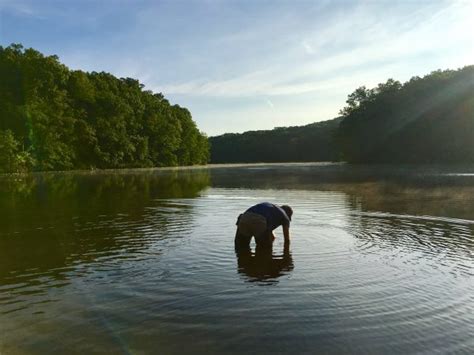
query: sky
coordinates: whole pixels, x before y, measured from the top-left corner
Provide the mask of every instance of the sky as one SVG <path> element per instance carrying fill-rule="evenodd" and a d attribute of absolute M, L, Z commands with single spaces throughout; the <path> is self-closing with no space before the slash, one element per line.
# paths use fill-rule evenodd
<path fill-rule="evenodd" d="M 115 0 L 99 1 L 0 0 L 0 45 L 5 46 L 16 42 L 34 48 L 48 55 L 55 53 L 68 68 L 89 71 L 107 71 L 119 77 L 135 77 L 150 90 L 163 93 L 171 103 L 187 107 L 201 130 L 210 136 L 224 133 L 302 125 L 336 117 L 350 93 L 360 86 L 372 87 L 391 78 L 404 82 L 415 76 L 423 76 L 436 69 L 455 69 L 474 63 L 474 0 L 428 1 L 337 1 L 219 0 L 125 1 Z"/>

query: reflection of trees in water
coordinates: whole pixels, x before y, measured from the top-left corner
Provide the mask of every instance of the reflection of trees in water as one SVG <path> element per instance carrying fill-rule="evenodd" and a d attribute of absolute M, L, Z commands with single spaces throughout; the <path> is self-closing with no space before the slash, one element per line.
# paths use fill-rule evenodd
<path fill-rule="evenodd" d="M 135 205 L 139 207 L 154 198 L 189 198 L 196 197 L 202 189 L 210 184 L 209 174 L 207 170 L 183 170 L 181 171 L 142 171 L 126 173 L 80 173 L 76 174 L 70 173 L 59 174 L 55 173 L 37 174 L 18 177 L 11 177 L 5 176 L 0 179 L 0 208 L 3 216 L 11 211 L 11 218 L 20 215 L 19 210 L 23 211 L 29 208 L 38 212 L 37 207 L 50 207 L 45 213 L 53 212 L 60 207 L 69 211 L 93 214 L 103 209 L 110 212 L 126 209 L 130 211 L 130 207 Z"/>
<path fill-rule="evenodd" d="M 38 174 L 19 177 L 2 177 L 0 185 L 0 276 L 0 285 L 31 282 L 41 276 L 46 276 L 55 280 L 67 279 L 66 273 L 74 269 L 76 265 L 93 262 L 99 258 L 113 260 L 115 255 L 125 259 L 127 254 L 145 250 L 152 242 L 181 235 L 167 232 L 171 224 L 174 231 L 178 222 L 180 229 L 188 228 L 193 217 L 192 204 L 171 205 L 158 199 L 198 197 L 200 191 L 209 185 L 209 176 L 206 170 L 185 171 L 146 171 L 119 173 L 80 174 Z"/>
<path fill-rule="evenodd" d="M 293 270 L 294 266 L 288 243 L 284 243 L 283 254 L 279 255 L 273 253 L 273 247 L 259 247 L 258 245 L 253 253 L 250 247 L 238 248 L 236 249 L 236 253 L 238 268 L 238 272 L 247 276 L 250 282 L 258 281 L 275 282 L 277 278 Z"/>
<path fill-rule="evenodd" d="M 338 164 L 322 164 L 320 165 L 287 165 L 273 166 L 269 165 L 253 166 L 238 168 L 216 169 L 212 171 L 213 187 L 264 189 L 286 189 L 316 191 L 331 191 L 344 192 L 352 198 L 359 199 L 364 210 L 402 214 L 441 216 L 474 220 L 474 166 L 442 166 L 420 167 L 395 165 L 391 166 L 377 166 Z"/>
<path fill-rule="evenodd" d="M 397 184 L 384 181 L 380 182 L 362 183 L 354 185 L 342 185 L 341 189 L 348 194 L 355 204 L 358 204 L 363 211 L 386 212 L 396 214 L 400 214 L 417 216 L 430 216 L 447 217 L 463 219 L 474 220 L 474 199 L 470 198 L 474 193 L 474 179 L 472 186 L 452 186 L 446 185 L 432 186 Z"/>

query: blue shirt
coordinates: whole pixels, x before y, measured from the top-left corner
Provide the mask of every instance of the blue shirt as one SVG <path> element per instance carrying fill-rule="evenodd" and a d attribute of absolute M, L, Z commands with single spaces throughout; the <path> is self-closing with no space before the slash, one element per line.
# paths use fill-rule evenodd
<path fill-rule="evenodd" d="M 246 212 L 250 212 L 255 213 L 261 215 L 265 217 L 267 222 L 267 227 L 269 230 L 273 230 L 282 225 L 286 225 L 289 226 L 290 220 L 287 215 L 285 211 L 281 208 L 273 204 L 266 202 L 264 202 L 253 206 L 249 208 Z"/>

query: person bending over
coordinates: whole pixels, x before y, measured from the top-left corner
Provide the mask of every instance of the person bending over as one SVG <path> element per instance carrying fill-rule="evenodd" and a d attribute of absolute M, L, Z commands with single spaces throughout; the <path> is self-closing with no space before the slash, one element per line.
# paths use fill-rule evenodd
<path fill-rule="evenodd" d="M 273 230 L 282 225 L 285 241 L 289 241 L 289 226 L 293 212 L 291 207 L 287 205 L 278 206 L 268 202 L 264 202 L 253 206 L 248 209 L 242 214 L 240 214 L 237 220 L 237 229 L 235 239 L 235 247 L 241 247 L 248 246 L 253 235 L 257 244 L 262 246 L 267 245 L 271 245 L 275 237 L 273 233 Z"/>

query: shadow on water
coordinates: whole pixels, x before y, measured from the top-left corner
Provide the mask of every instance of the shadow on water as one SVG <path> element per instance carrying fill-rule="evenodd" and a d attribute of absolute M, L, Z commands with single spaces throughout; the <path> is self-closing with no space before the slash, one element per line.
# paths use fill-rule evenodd
<path fill-rule="evenodd" d="M 294 269 L 293 259 L 290 250 L 289 243 L 284 243 L 283 252 L 282 254 L 273 254 L 273 246 L 268 247 L 256 246 L 253 253 L 250 247 L 236 248 L 236 252 L 238 272 L 246 276 L 248 282 L 258 282 L 264 285 L 276 283 L 279 277 L 288 273 Z"/>
<path fill-rule="evenodd" d="M 113 173 L 98 173 L 34 174 L 20 177 L 4 176 L 0 178 L 0 272 L 0 291 L 15 292 L 19 294 L 40 293 L 51 287 L 60 287 L 68 284 L 69 280 L 88 271 L 84 266 L 95 262 L 102 268 L 113 268 L 115 262 L 129 258 L 145 258 L 151 245 L 157 242 L 166 243 L 171 234 L 175 239 L 180 234 L 168 233 L 168 229 L 187 228 L 193 218 L 192 205 L 171 203 L 166 199 L 184 199 L 197 197 L 201 191 L 209 185 L 210 179 L 207 170 L 197 171 L 149 171 Z M 32 292 L 29 287 L 38 283 L 39 278 L 43 287 L 35 287 Z M 153 248 L 154 256 L 160 252 L 159 248 Z"/>

